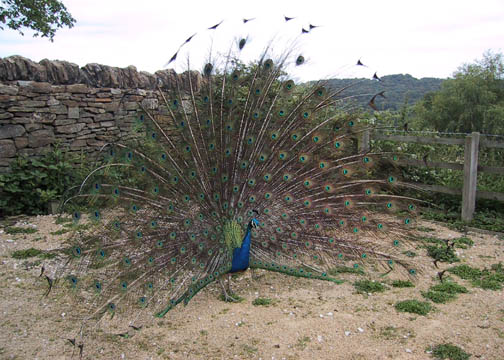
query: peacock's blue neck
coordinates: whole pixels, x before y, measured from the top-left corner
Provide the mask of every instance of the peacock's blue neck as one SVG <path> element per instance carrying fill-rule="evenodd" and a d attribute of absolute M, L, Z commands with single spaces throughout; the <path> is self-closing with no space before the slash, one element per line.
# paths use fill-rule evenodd
<path fill-rule="evenodd" d="M 247 230 L 242 243 L 241 247 L 233 249 L 232 260 L 232 266 L 230 271 L 231 273 L 246 270 L 249 266 L 250 251 L 251 237 L 251 225 L 248 225 Z M 258 223 L 256 219 L 251 220 Z"/>

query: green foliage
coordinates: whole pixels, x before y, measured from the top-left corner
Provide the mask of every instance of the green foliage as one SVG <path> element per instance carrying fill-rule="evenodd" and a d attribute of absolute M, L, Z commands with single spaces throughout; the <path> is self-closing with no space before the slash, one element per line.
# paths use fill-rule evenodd
<path fill-rule="evenodd" d="M 271 304 L 272 304 L 272 300 L 269 298 L 257 298 L 253 300 L 252 305 L 257 306 L 267 306 Z"/>
<path fill-rule="evenodd" d="M 74 168 L 73 164 L 76 159 L 71 159 L 63 152 L 58 147 L 38 158 L 28 158 L 24 156 L 19 156 L 15 161 L 11 163 L 11 173 L 0 174 L 0 217 L 10 215 L 15 215 L 22 214 L 33 215 L 46 213 L 49 202 L 59 199 L 69 187 L 77 182 L 79 178 L 84 172 L 83 168 Z"/>
<path fill-rule="evenodd" d="M 15 235 L 13 234 L 31 234 L 37 232 L 38 232 L 38 230 L 34 228 L 13 227 L 12 227 L 8 227 L 4 229 L 7 234 Z"/>
<path fill-rule="evenodd" d="M 493 264 L 490 269 L 485 269 L 481 270 L 476 268 L 473 268 L 467 265 L 462 265 L 454 267 L 448 269 L 448 271 L 458 276 L 463 279 L 470 280 L 474 286 L 489 290 L 502 290 L 504 283 L 504 267 L 501 262 L 497 264 Z"/>
<path fill-rule="evenodd" d="M 397 311 L 413 313 L 426 316 L 432 309 L 432 307 L 428 302 L 424 302 L 416 300 L 407 300 L 396 303 L 395 307 Z"/>
<path fill-rule="evenodd" d="M 482 271 L 479 269 L 471 267 L 468 265 L 465 264 L 457 266 L 448 269 L 448 271 L 454 274 L 463 279 L 468 280 L 474 280 L 479 279 L 482 275 Z"/>
<path fill-rule="evenodd" d="M 432 286 L 427 292 L 422 292 L 422 295 L 426 298 L 436 303 L 445 303 L 456 298 L 458 293 L 468 293 L 468 289 L 454 282 L 446 281 L 446 282 Z"/>
<path fill-rule="evenodd" d="M 30 249 L 18 250 L 13 252 L 11 256 L 12 258 L 19 259 L 24 259 L 37 256 L 43 253 L 42 252 L 42 251 L 38 249 L 32 248 L 28 248 Z"/>
<path fill-rule="evenodd" d="M 339 274 L 346 273 L 350 273 L 359 275 L 363 275 L 366 273 L 359 267 L 357 268 L 344 266 L 340 265 L 342 266 L 337 266 L 332 268 L 328 270 L 328 274 L 333 276 L 337 276 Z"/>
<path fill-rule="evenodd" d="M 57 29 L 65 26 L 72 27 L 76 21 L 67 10 L 61 1 L 55 0 L 0 0 L 0 23 L 6 24 L 10 28 L 17 31 L 22 35 L 24 35 L 20 28 L 28 28 L 35 31 L 34 36 L 48 37 L 52 43 Z M 2 25 L 0 29 L 3 29 Z"/>
<path fill-rule="evenodd" d="M 362 293 L 366 294 L 369 293 L 382 292 L 386 290 L 387 289 L 382 283 L 369 280 L 359 280 L 361 281 L 357 281 L 353 284 L 358 293 Z"/>
<path fill-rule="evenodd" d="M 443 262 L 447 262 L 451 263 L 455 262 L 459 262 L 460 260 L 456 255 L 452 247 L 450 246 L 443 246 L 429 245 L 431 246 L 426 246 L 428 256 L 429 256 L 436 260 Z"/>
<path fill-rule="evenodd" d="M 504 127 L 501 120 L 504 116 L 504 88 L 502 84 L 504 77 L 504 62 L 502 53 L 495 54 L 490 51 L 483 53 L 483 58 L 471 64 L 463 64 L 454 74 L 454 78 L 443 81 L 440 91 L 428 93 L 415 109 L 418 116 L 427 124 L 436 130 L 441 131 L 460 132 L 467 133 L 475 131 L 490 134 L 504 134 Z"/>
<path fill-rule="evenodd" d="M 407 280 L 408 281 L 400 280 L 394 280 L 391 285 L 394 287 L 400 288 L 404 288 L 415 287 L 415 286 L 411 281 Z"/>
<path fill-rule="evenodd" d="M 422 296 L 434 302 L 435 303 L 445 303 L 456 298 L 456 294 L 445 292 L 443 292 L 433 291 L 430 290 L 426 292 L 422 292 Z"/>
<path fill-rule="evenodd" d="M 472 355 L 465 352 L 465 351 L 457 346 L 450 344 L 440 344 L 433 347 L 428 348 L 428 351 L 432 351 L 432 355 L 437 359 L 444 360 L 442 359 L 457 360 L 468 360 Z"/>

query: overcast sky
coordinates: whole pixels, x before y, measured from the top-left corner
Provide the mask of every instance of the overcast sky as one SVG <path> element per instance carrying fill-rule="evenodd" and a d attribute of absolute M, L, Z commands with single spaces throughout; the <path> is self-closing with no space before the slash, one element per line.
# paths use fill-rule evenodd
<path fill-rule="evenodd" d="M 245 62 L 254 58 L 271 42 L 272 55 L 292 46 L 292 40 L 297 39 L 295 54 L 302 53 L 309 61 L 296 76 L 303 80 L 333 77 L 368 76 L 360 73 L 354 65 L 358 58 L 369 66 L 368 73 L 377 71 L 380 76 L 401 73 L 418 77 L 448 77 L 463 63 L 482 57 L 483 52 L 489 49 L 501 53 L 504 49 L 504 0 L 498 0 L 434 0 L 412 1 L 362 0 L 332 1 L 312 0 L 199 1 L 189 0 L 62 0 L 77 21 L 73 29 L 59 29 L 52 44 L 45 38 L 33 38 L 28 30 L 24 37 L 11 30 L 0 31 L 0 56 L 21 55 L 38 62 L 44 58 L 70 61 L 82 66 L 90 62 L 122 67 L 133 65 L 138 69 L 153 73 L 163 67 L 184 40 L 194 33 L 195 37 L 180 53 L 176 63 L 169 66 L 181 71 L 190 57 L 192 66 L 198 68 L 209 54 L 226 53 L 233 39 L 248 36 L 248 44 L 242 56 Z M 298 36 L 308 24 L 321 25 L 309 34 Z M 205 30 L 224 19 L 216 31 Z M 283 19 L 284 15 L 297 18 L 287 23 Z M 241 18 L 257 18 L 244 25 Z"/>

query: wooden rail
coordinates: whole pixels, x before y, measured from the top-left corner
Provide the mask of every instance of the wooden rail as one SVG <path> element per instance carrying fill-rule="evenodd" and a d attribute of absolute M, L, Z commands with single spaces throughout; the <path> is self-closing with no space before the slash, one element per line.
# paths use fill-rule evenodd
<path fill-rule="evenodd" d="M 493 141 L 485 139 L 480 139 L 480 133 L 474 132 L 464 139 L 456 138 L 448 138 L 426 137 L 403 135 L 386 135 L 377 133 L 371 134 L 367 130 L 362 132 L 360 147 L 361 151 L 366 152 L 370 149 L 370 139 L 377 140 L 383 140 L 401 142 L 409 142 L 421 144 L 464 145 L 464 163 L 442 162 L 437 162 L 429 161 L 427 157 L 423 160 L 409 159 L 408 158 L 399 160 L 399 164 L 419 167 L 449 169 L 463 171 L 463 189 L 458 189 L 437 185 L 414 184 L 424 190 L 455 195 L 462 195 L 462 220 L 469 221 L 473 220 L 476 199 L 487 199 L 504 201 L 504 193 L 484 191 L 477 191 L 477 176 L 478 172 L 504 175 L 504 167 L 484 166 L 478 164 L 478 156 L 479 148 L 497 148 L 504 149 L 504 142 Z"/>

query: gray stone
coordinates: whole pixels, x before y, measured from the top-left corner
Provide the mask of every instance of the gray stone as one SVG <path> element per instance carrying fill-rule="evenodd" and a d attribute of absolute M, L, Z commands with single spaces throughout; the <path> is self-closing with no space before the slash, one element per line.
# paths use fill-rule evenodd
<path fill-rule="evenodd" d="M 89 93 L 89 88 L 87 85 L 81 84 L 74 84 L 72 85 L 67 85 L 66 87 L 66 91 L 72 93 L 80 93 L 85 94 Z"/>
<path fill-rule="evenodd" d="M 25 134 L 25 128 L 21 125 L 5 125 L 0 127 L 0 139 L 5 139 L 17 137 L 21 136 Z"/>
<path fill-rule="evenodd" d="M 122 93 L 121 89 L 113 88 L 110 89 L 111 94 L 116 95 L 120 95 Z"/>
<path fill-rule="evenodd" d="M 50 107 L 49 111 L 54 114 L 67 114 L 68 112 L 67 107 L 64 105 L 58 105 Z"/>
<path fill-rule="evenodd" d="M 81 140 L 77 140 L 73 141 L 70 145 L 71 148 L 78 148 L 87 146 L 87 141 L 83 139 Z"/>
<path fill-rule="evenodd" d="M 99 114 L 96 116 L 95 117 L 96 121 L 105 121 L 112 120 L 114 118 L 112 114 L 110 113 L 102 113 L 104 114 Z"/>
<path fill-rule="evenodd" d="M 32 107 L 42 107 L 46 105 L 46 102 L 44 101 L 24 100 L 26 101 L 19 101 L 18 104 L 23 106 Z"/>
<path fill-rule="evenodd" d="M 105 122 L 101 122 L 100 125 L 103 127 L 110 127 L 114 126 L 114 121 L 103 121 Z"/>
<path fill-rule="evenodd" d="M 54 142 L 55 140 L 54 134 L 52 130 L 46 129 L 40 129 L 42 130 L 37 130 L 31 133 L 29 137 L 28 138 L 28 143 L 31 148 L 36 148 L 48 145 Z"/>
<path fill-rule="evenodd" d="M 73 124 L 61 126 L 56 127 L 56 131 L 59 133 L 68 134 L 72 134 L 77 133 L 82 130 L 85 126 L 85 124 L 83 123 L 75 123 L 77 124 Z"/>
<path fill-rule="evenodd" d="M 59 105 L 60 103 L 60 101 L 53 98 L 51 98 L 47 101 L 47 105 L 50 106 Z"/>
<path fill-rule="evenodd" d="M 18 87 L 1 84 L 0 85 L 0 94 L 11 95 L 17 95 L 19 90 L 18 91 Z"/>
<path fill-rule="evenodd" d="M 24 148 L 28 146 L 28 138 L 26 137 L 19 137 L 14 139 L 15 145 L 18 150 Z"/>
<path fill-rule="evenodd" d="M 158 99 L 154 98 L 150 99 L 143 99 L 141 103 L 143 107 L 144 108 L 148 110 L 154 110 L 158 108 L 159 106 L 159 104 Z"/>
<path fill-rule="evenodd" d="M 1 158 L 5 158 L 14 157 L 16 154 L 16 148 L 13 140 L 0 140 L 0 156 Z"/>
<path fill-rule="evenodd" d="M 79 108 L 77 107 L 69 107 L 68 110 L 68 118 L 74 119 L 78 119 L 79 117 Z"/>
<path fill-rule="evenodd" d="M 0 113 L 0 120 L 3 119 L 8 119 L 14 117 L 14 115 L 8 112 L 4 112 Z"/>
<path fill-rule="evenodd" d="M 29 124 L 25 124 L 25 127 L 26 131 L 31 132 L 35 130 L 39 130 L 39 129 L 43 128 L 43 125 L 39 123 L 27 123 Z"/>

